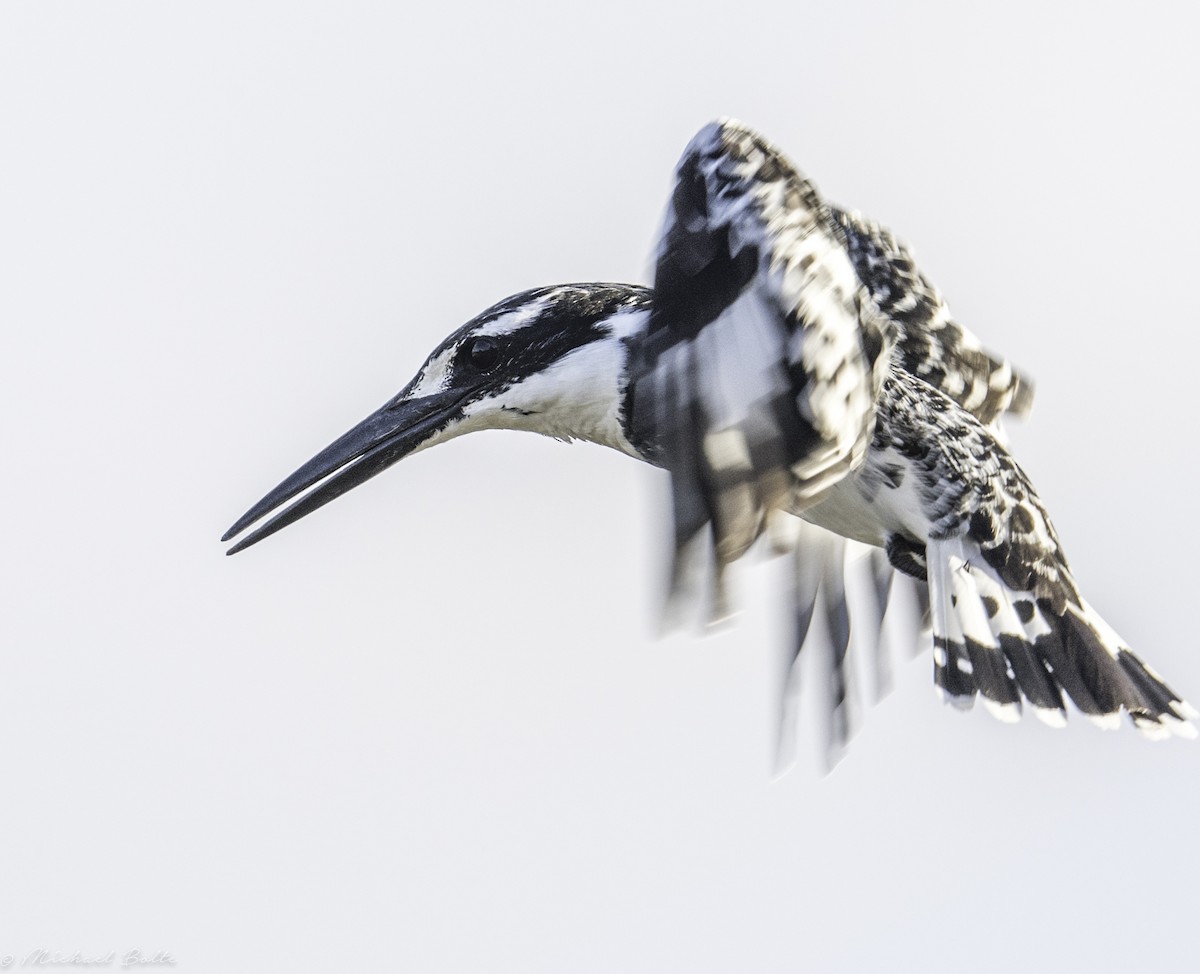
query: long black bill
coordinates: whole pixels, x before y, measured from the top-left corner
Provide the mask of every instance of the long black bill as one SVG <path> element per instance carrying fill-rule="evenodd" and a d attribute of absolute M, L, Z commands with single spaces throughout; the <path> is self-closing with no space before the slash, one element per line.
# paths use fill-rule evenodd
<path fill-rule="evenodd" d="M 226 542 L 315 483 L 323 483 L 261 525 L 230 548 L 226 554 L 232 555 L 252 545 L 321 507 L 382 471 L 417 449 L 457 415 L 462 393 L 439 393 L 415 399 L 398 396 L 327 447 L 275 488 L 241 517 L 220 539 Z"/>

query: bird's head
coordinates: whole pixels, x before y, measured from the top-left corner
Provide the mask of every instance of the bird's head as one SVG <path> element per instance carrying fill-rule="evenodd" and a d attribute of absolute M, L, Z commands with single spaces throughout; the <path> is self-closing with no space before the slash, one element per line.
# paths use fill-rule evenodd
<path fill-rule="evenodd" d="M 221 539 L 228 541 L 299 495 L 304 495 L 238 541 L 228 553 L 240 551 L 320 507 L 407 456 L 464 433 L 485 429 L 523 429 L 567 440 L 579 438 L 609 446 L 640 458 L 641 454 L 627 437 L 624 408 L 630 356 L 647 324 L 651 298 L 647 288 L 615 284 L 574 284 L 536 289 L 517 294 L 489 308 L 445 339 L 400 393 L 301 467 L 249 510 Z"/>

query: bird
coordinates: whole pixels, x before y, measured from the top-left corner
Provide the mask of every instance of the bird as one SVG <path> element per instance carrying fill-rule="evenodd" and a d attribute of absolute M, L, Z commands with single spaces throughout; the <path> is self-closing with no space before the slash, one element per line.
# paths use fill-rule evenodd
<path fill-rule="evenodd" d="M 876 593 L 886 603 L 893 572 L 909 577 L 927 607 L 936 690 L 960 709 L 979 699 L 995 717 L 1012 722 L 1026 706 L 1052 727 L 1065 724 L 1068 702 L 1103 728 L 1118 726 L 1122 712 L 1148 737 L 1195 737 L 1197 712 L 1138 657 L 1080 594 L 1045 506 L 1006 446 L 998 422 L 1004 413 L 1027 414 L 1033 395 L 1030 381 L 956 322 L 905 246 L 872 220 L 829 203 L 783 152 L 740 121 L 723 118 L 704 127 L 688 144 L 678 164 L 655 254 L 653 287 L 616 283 L 563 284 L 524 290 L 486 309 L 443 340 L 399 393 L 277 485 L 227 530 L 228 555 L 243 551 L 412 454 L 475 430 L 510 429 L 599 444 L 666 470 L 670 477 L 674 542 L 668 605 L 687 598 L 703 575 L 712 617 L 726 616 L 725 572 L 767 535 L 792 552 L 796 567 L 792 611 L 798 623 L 787 657 L 793 665 L 805 645 L 820 591 L 827 611 L 849 623 L 840 577 L 849 544 L 870 546 Z M 849 731 L 844 699 L 845 625 L 834 625 L 832 737 L 840 746 Z M 877 629 L 884 609 L 879 606 L 864 627 Z"/>

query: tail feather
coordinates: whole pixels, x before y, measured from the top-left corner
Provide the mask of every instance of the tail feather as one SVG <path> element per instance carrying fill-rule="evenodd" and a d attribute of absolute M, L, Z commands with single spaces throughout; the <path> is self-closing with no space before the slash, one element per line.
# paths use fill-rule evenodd
<path fill-rule="evenodd" d="M 1152 737 L 1163 737 L 1171 735 L 1193 738 L 1197 736 L 1197 731 L 1191 721 L 1200 716 L 1197 710 L 1177 695 L 1152 668 L 1141 661 L 1128 647 L 1121 638 L 1087 603 L 1083 601 L 1081 618 L 1096 631 L 1097 635 L 1112 654 L 1136 691 L 1143 698 L 1144 706 L 1139 709 L 1127 706 L 1132 720 L 1143 732 Z"/>
<path fill-rule="evenodd" d="M 1040 720 L 1053 726 L 1062 726 L 1065 722 L 1065 710 L 1061 693 L 1032 648 L 1039 631 L 1048 632 L 1050 628 L 1032 613 L 1032 608 L 1019 610 L 1003 585 L 998 584 L 988 573 L 971 571 L 970 575 L 987 616 L 988 627 L 995 641 L 996 648 L 1004 659 L 1011 677 Z M 1022 622 L 1022 612 L 1029 614 L 1030 624 Z"/>
<path fill-rule="evenodd" d="M 1016 720 L 1022 699 L 1031 705 L 1038 717 L 1055 727 L 1065 723 L 1064 692 L 1079 711 L 1103 728 L 1117 727 L 1123 710 L 1137 728 L 1153 739 L 1174 735 L 1194 738 L 1196 712 L 1137 657 L 1087 603 L 1068 601 L 1059 613 L 1051 600 L 1010 589 L 983 558 L 967 559 L 962 537 L 930 541 L 927 550 L 935 650 L 935 683 L 951 703 L 967 707 L 977 692 L 990 712 L 1004 720 Z"/>
<path fill-rule="evenodd" d="M 1030 645 L 1019 637 L 1008 633 L 1003 633 L 998 636 L 1001 649 L 1011 668 L 1022 693 L 1034 710 L 1035 715 L 1044 722 L 1055 727 L 1063 726 L 1066 720 L 1065 707 L 1061 692 Z"/>
<path fill-rule="evenodd" d="M 1086 712 L 1094 716 L 1099 726 L 1118 726 L 1122 702 L 1127 702 L 1131 709 L 1139 709 L 1142 700 L 1121 668 L 1115 665 L 1115 653 L 1104 645 L 1094 628 L 1069 608 L 1060 618 L 1061 644 L 1069 667 L 1077 673 L 1087 692 L 1083 697 L 1088 706 L 1077 703 Z M 1067 675 L 1059 665 L 1059 680 L 1065 679 Z M 1053 611 L 1048 606 L 1042 611 Z"/>
<path fill-rule="evenodd" d="M 880 701 L 891 692 L 894 682 L 892 664 L 883 635 L 884 616 L 891 597 L 894 573 L 884 550 L 872 547 L 868 556 L 872 598 L 861 614 L 871 613 L 865 624 L 865 629 L 874 639 L 872 656 L 875 675 L 875 701 Z"/>
<path fill-rule="evenodd" d="M 971 665 L 970 673 L 988 711 L 1003 721 L 1010 722 L 1019 719 L 1021 708 L 1021 696 L 1009 663 L 993 633 L 983 601 L 970 567 L 964 559 L 961 567 L 950 573 L 954 591 L 952 601 L 959 614 L 963 629 L 966 652 Z"/>
<path fill-rule="evenodd" d="M 1118 662 L 1151 703 L 1150 709 L 1164 715 L 1163 721 L 1170 732 L 1190 737 L 1195 735 L 1194 729 L 1189 721 L 1200 715 L 1184 701 L 1173 699 L 1161 681 L 1150 668 L 1130 652 L 1123 650 L 1118 655 Z M 1142 715 L 1134 714 L 1135 722 L 1142 719 Z"/>
<path fill-rule="evenodd" d="M 778 551 L 791 551 L 792 579 L 792 639 L 784 645 L 778 677 L 778 732 L 775 755 L 775 776 L 783 776 L 795 763 L 801 688 L 801 654 L 810 642 L 810 635 L 819 604 L 823 579 L 827 573 L 827 547 L 834 537 L 793 517 L 779 517 L 772 524 L 773 539 Z"/>
<path fill-rule="evenodd" d="M 974 679 L 973 666 L 967 656 L 963 628 L 954 604 L 956 600 L 950 578 L 951 565 L 948 559 L 930 557 L 927 564 L 931 619 L 934 643 L 935 685 L 945 701 L 960 709 L 968 709 L 973 706 L 977 687 Z"/>
<path fill-rule="evenodd" d="M 851 669 L 846 665 L 850 639 L 850 615 L 843 571 L 836 570 L 844 563 L 846 540 L 833 535 L 827 555 L 827 563 L 833 570 L 827 572 L 822 583 L 827 624 L 830 641 L 828 684 L 830 705 L 829 736 L 827 743 L 827 754 L 838 755 L 849 741 L 853 728 L 850 712 L 853 698 L 851 691 Z"/>

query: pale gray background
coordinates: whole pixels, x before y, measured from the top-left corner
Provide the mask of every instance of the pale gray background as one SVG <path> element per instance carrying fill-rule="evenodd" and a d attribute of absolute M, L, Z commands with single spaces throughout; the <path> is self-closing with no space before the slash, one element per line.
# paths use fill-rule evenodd
<path fill-rule="evenodd" d="M 832 198 L 877 216 L 909 239 L 963 321 L 1037 377 L 1039 402 L 1013 444 L 1049 504 L 1088 598 L 1174 684 L 1200 698 L 1194 545 L 1197 195 L 1195 26 L 1183 3 L 1118 14 L 1094 4 L 889 7 L 841 3 L 451 5 L 207 3 L 7 3 L 0 12 L 0 400 L 5 461 L 0 693 L 0 953 L 169 949 L 182 971 L 647 972 L 1116 969 L 1196 964 L 1200 748 L 1072 723 L 1065 732 L 956 713 L 935 703 L 928 655 L 908 666 L 837 772 L 823 779 L 813 748 L 785 781 L 769 782 L 768 649 L 782 627 L 771 567 L 744 576 L 741 623 L 716 637 L 653 639 L 661 554 L 662 477 L 613 453 L 510 433 L 473 436 L 421 455 L 236 560 L 216 538 L 253 500 L 403 384 L 443 335 L 495 300 L 528 286 L 578 279 L 641 280 L 675 159 L 695 128 L 721 113 L 742 117 L 786 148 Z"/>

